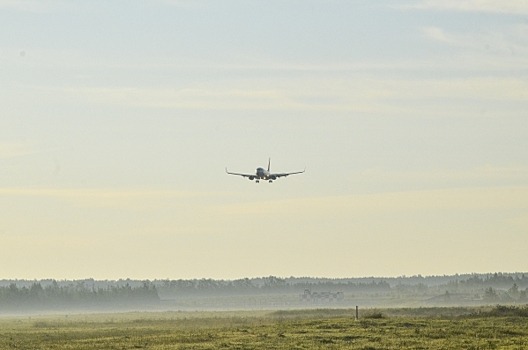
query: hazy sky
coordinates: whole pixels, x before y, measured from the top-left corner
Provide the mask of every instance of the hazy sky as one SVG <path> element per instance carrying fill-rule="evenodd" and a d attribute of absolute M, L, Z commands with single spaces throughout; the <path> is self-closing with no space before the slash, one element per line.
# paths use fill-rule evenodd
<path fill-rule="evenodd" d="M 289 0 L 156 0 L 142 1 L 0 0 L 0 278 L 235 278 L 261 276 L 313 276 L 332 277 L 421 275 L 528 270 L 528 0 L 403 0 L 399 1 Z M 226 175 L 223 168 L 248 173 L 266 164 L 269 156 L 274 171 L 306 170 L 305 174 L 258 185 L 243 178 Z"/>

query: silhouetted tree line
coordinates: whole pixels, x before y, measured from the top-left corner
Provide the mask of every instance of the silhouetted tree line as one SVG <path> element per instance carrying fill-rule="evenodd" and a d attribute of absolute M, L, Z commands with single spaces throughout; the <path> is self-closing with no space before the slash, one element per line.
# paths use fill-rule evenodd
<path fill-rule="evenodd" d="M 507 274 L 499 273 L 493 273 L 495 274 L 474 275 L 464 280 L 460 280 L 460 285 L 465 286 L 489 286 L 499 288 L 507 288 L 515 284 L 519 286 L 528 287 L 528 276 L 524 274 L 516 275 Z"/>
<path fill-rule="evenodd" d="M 178 297 L 243 295 L 302 294 L 306 289 L 315 292 L 341 292 L 348 296 L 392 297 L 401 298 L 430 296 L 432 300 L 451 301 L 460 299 L 490 303 L 501 302 L 528 302 L 528 276 L 523 273 L 496 273 L 443 276 L 422 276 L 378 278 L 373 277 L 359 278 L 329 278 L 295 277 L 282 278 L 274 276 L 228 280 L 202 279 L 189 279 L 142 281 L 128 279 L 113 281 L 105 281 L 90 279 L 70 281 L 42 280 L 38 281 L 16 280 L 0 280 L 0 311 L 7 310 L 39 307 L 44 308 L 78 307 L 104 306 L 117 307 L 126 305 L 149 304 L 156 303 L 163 299 L 178 299 Z"/>
<path fill-rule="evenodd" d="M 528 302 L 528 289 L 520 290 L 515 282 L 508 290 L 497 290 L 491 287 L 485 288 L 483 296 L 483 300 L 489 303 L 498 302 L 519 302 L 524 303 Z"/>
<path fill-rule="evenodd" d="M 159 302 L 159 297 L 155 285 L 149 282 L 145 282 L 140 286 L 133 287 L 127 283 L 123 285 L 108 285 L 105 287 L 95 287 L 95 285 L 86 285 L 84 281 L 71 282 L 66 285 L 61 285 L 56 281 L 43 285 L 39 282 L 34 282 L 30 285 L 19 286 L 13 282 L 7 286 L 0 286 L 0 310 L 19 310 L 41 308 L 50 308 L 48 309 L 71 307 L 95 307 L 102 306 L 115 307 Z"/>
<path fill-rule="evenodd" d="M 442 276 L 430 276 L 426 277 L 420 276 L 385 278 L 338 278 L 334 279 L 324 278 L 298 277 L 281 278 L 273 276 L 257 278 L 248 278 L 232 280 L 197 279 L 187 280 L 161 280 L 153 281 L 161 291 L 186 295 L 231 294 L 253 294 L 298 292 L 306 289 L 336 291 L 355 293 L 380 293 L 395 292 L 403 294 L 420 294 L 439 291 L 483 293 L 485 289 L 490 287 L 500 290 L 507 290 L 513 287 L 518 290 L 517 295 L 515 291 L 511 294 L 517 296 L 521 296 L 528 286 L 528 276 L 523 273 L 506 274 L 501 273 L 493 274 L 477 274 Z"/>
<path fill-rule="evenodd" d="M 212 295 L 232 295 L 271 294 L 279 294 L 300 293 L 307 289 L 330 291 L 353 292 L 359 292 L 363 291 L 374 292 L 386 292 L 390 291 L 390 285 L 384 281 L 355 282 L 334 280 L 336 281 L 312 279 L 313 280 L 290 278 L 286 279 L 273 276 L 263 278 L 228 280 L 199 279 L 191 280 L 171 280 L 155 281 L 161 294 L 180 295 L 201 295 L 205 296 Z"/>

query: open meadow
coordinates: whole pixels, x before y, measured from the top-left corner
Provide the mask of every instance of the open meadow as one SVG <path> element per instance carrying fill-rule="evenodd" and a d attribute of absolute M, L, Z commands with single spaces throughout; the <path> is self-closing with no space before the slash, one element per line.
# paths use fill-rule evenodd
<path fill-rule="evenodd" d="M 452 308 L 361 310 L 359 321 L 354 318 L 354 310 L 332 309 L 285 311 L 215 312 L 168 312 L 64 315 L 4 317 L 0 319 L 0 349 L 365 349 L 528 349 L 528 308 L 498 306 L 493 308 Z"/>

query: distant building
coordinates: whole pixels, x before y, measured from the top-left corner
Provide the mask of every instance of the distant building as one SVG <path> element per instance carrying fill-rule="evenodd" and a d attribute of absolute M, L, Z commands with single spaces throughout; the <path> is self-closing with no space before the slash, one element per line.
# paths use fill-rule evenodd
<path fill-rule="evenodd" d="M 343 292 L 313 292 L 309 289 L 305 289 L 303 294 L 299 295 L 302 302 L 324 303 L 337 302 L 344 300 L 344 296 Z"/>

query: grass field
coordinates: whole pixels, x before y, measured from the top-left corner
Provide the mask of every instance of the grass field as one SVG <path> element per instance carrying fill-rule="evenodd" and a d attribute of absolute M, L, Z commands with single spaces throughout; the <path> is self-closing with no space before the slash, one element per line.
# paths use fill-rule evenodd
<path fill-rule="evenodd" d="M 0 319 L 0 349 L 365 349 L 528 349 L 528 324 L 527 309 L 501 308 L 487 309 L 407 309 L 367 310 L 362 313 L 359 321 L 354 320 L 354 310 L 309 310 L 264 312 L 176 312 L 142 313 L 25 317 L 7 317 Z"/>

